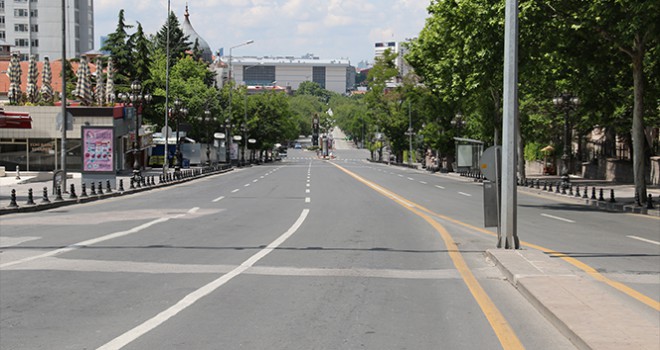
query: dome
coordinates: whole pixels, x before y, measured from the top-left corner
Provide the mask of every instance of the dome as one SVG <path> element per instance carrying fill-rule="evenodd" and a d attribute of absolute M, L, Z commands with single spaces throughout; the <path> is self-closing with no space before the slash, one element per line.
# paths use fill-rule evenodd
<path fill-rule="evenodd" d="M 185 19 L 182 26 L 183 32 L 185 36 L 188 36 L 188 40 L 191 45 L 191 49 L 194 48 L 195 42 L 198 41 L 198 46 L 202 53 L 202 58 L 205 62 L 210 63 L 212 62 L 212 52 L 208 44 L 194 29 L 191 24 L 189 19 L 189 15 L 188 6 L 186 5 L 185 11 L 184 15 Z"/>

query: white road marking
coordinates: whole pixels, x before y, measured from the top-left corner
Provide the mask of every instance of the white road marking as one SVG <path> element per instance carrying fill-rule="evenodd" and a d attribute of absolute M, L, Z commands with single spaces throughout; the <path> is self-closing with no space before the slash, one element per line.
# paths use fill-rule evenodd
<path fill-rule="evenodd" d="M 460 194 L 464 196 L 471 197 L 472 195 L 467 193 L 461 192 L 457 192 Z"/>
<path fill-rule="evenodd" d="M 636 236 L 628 235 L 627 237 L 641 241 L 657 245 L 660 245 L 660 242 L 644 238 Z"/>
<path fill-rule="evenodd" d="M 424 181 L 420 181 L 421 184 L 426 184 L 428 183 Z"/>
<path fill-rule="evenodd" d="M 310 203 L 311 202 L 311 198 L 310 197 L 306 197 L 305 199 L 305 203 Z"/>
<path fill-rule="evenodd" d="M 259 180 L 258 179 L 254 179 L 253 182 L 254 183 L 258 182 Z"/>
<path fill-rule="evenodd" d="M 310 184 L 308 183 L 307 182 L 306 187 L 310 187 Z"/>
<path fill-rule="evenodd" d="M 445 189 L 445 187 L 437 185 L 434 187 L 441 189 Z"/>
<path fill-rule="evenodd" d="M 235 193 L 239 191 L 240 191 L 240 189 L 236 189 L 232 191 L 231 192 L 231 193 Z"/>
<path fill-rule="evenodd" d="M 186 214 L 180 214 L 169 217 L 164 217 L 150 221 L 146 223 L 125 231 L 121 231 L 95 238 L 73 244 L 66 247 L 54 250 L 38 255 L 25 258 L 2 264 L 0 264 L 0 269 L 47 257 L 49 257 L 68 252 L 84 247 L 99 243 L 108 240 L 121 237 L 135 233 L 145 229 L 156 224 L 168 221 L 168 220 L 182 217 Z"/>
<path fill-rule="evenodd" d="M 245 184 L 244 187 L 248 187 L 251 185 L 249 184 Z"/>
<path fill-rule="evenodd" d="M 212 201 L 212 202 L 216 202 L 220 201 L 226 197 L 223 196 L 221 196 L 217 198 Z"/>
<path fill-rule="evenodd" d="M 190 209 L 187 213 L 189 214 L 193 214 L 197 212 L 200 208 L 198 207 L 194 207 Z"/>
<path fill-rule="evenodd" d="M 568 219 L 551 215 L 543 213 L 542 213 L 539 215 L 549 218 L 566 222 L 571 223 L 575 223 L 575 221 L 573 220 Z"/>
<path fill-rule="evenodd" d="M 407 177 L 408 180 L 413 181 L 414 181 L 414 179 L 410 177 Z"/>
<path fill-rule="evenodd" d="M 398 174 L 399 177 L 403 177 L 403 175 L 402 174 Z"/>
<path fill-rule="evenodd" d="M 306 193 L 310 193 L 310 189 L 306 189 Z"/>
<path fill-rule="evenodd" d="M 148 320 L 136 327 L 128 331 L 102 346 L 97 349 L 101 350 L 112 349 L 120 349 L 150 331 L 162 324 L 172 317 L 176 315 L 207 295 L 211 293 L 235 277 L 243 273 L 268 254 L 278 247 L 298 230 L 308 215 L 310 209 L 304 209 L 299 217 L 292 227 L 262 250 L 258 252 L 235 268 L 231 271 L 225 274 L 213 281 L 187 295 L 174 305 Z"/>
<path fill-rule="evenodd" d="M 28 236 L 20 237 L 8 237 L 0 236 L 0 247 L 8 247 L 15 246 L 28 241 L 40 239 L 41 237 Z"/>

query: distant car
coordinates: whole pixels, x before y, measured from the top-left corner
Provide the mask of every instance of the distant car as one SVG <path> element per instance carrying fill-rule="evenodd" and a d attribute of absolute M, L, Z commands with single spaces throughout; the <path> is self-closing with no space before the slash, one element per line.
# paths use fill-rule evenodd
<path fill-rule="evenodd" d="M 295 149 L 301 149 L 302 147 L 300 143 L 295 143 L 294 148 Z"/>

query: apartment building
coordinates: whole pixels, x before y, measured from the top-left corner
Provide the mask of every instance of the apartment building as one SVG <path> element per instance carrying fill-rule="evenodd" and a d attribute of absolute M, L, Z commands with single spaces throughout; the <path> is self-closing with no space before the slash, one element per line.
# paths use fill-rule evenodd
<path fill-rule="evenodd" d="M 20 52 L 21 60 L 28 60 L 31 55 L 35 55 L 39 61 L 48 56 L 52 61 L 61 59 L 62 47 L 62 2 L 58 0 L 0 0 L 0 39 L 13 47 L 12 52 Z M 79 57 L 83 53 L 94 49 L 94 21 L 93 0 L 65 0 L 66 8 L 65 12 L 66 20 L 66 57 Z"/>

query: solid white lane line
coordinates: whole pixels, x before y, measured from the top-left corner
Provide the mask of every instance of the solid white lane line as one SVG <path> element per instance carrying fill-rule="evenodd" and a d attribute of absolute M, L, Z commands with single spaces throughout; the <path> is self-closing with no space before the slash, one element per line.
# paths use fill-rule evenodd
<path fill-rule="evenodd" d="M 276 239 L 265 248 L 258 252 L 231 271 L 202 287 L 187 295 L 174 305 L 136 327 L 128 331 L 102 346 L 97 349 L 101 350 L 112 349 L 120 349 L 160 325 L 187 308 L 205 296 L 211 293 L 235 277 L 243 273 L 268 254 L 278 247 L 298 230 L 308 215 L 310 209 L 304 209 L 298 219 L 289 230 Z"/>
<path fill-rule="evenodd" d="M 652 240 L 636 236 L 630 235 L 629 235 L 626 237 L 634 239 L 648 243 L 654 244 L 656 245 L 660 245 L 660 242 L 659 242 Z"/>
<path fill-rule="evenodd" d="M 571 223 L 575 223 L 575 221 L 573 220 L 568 219 L 556 216 L 550 215 L 548 214 L 542 213 L 539 215 L 549 218 L 566 222 Z"/>
<path fill-rule="evenodd" d="M 240 191 L 240 189 L 236 189 L 232 191 L 231 192 L 231 193 L 235 193 L 239 191 Z"/>
<path fill-rule="evenodd" d="M 180 214 L 170 217 L 164 217 L 150 221 L 146 223 L 125 231 L 120 231 L 103 236 L 76 243 L 63 248 L 58 249 L 38 255 L 25 258 L 2 264 L 0 264 L 0 269 L 47 257 L 49 257 L 68 252 L 84 247 L 99 243 L 108 240 L 132 234 L 138 232 L 156 224 L 168 221 L 169 220 L 179 218 L 186 214 Z"/>
<path fill-rule="evenodd" d="M 435 187 L 441 189 L 445 189 L 445 187 L 437 185 L 435 185 Z"/>
<path fill-rule="evenodd" d="M 221 196 L 217 198 L 212 201 L 212 202 L 216 202 L 220 201 L 226 197 L 223 196 Z"/>
<path fill-rule="evenodd" d="M 464 196 L 471 197 L 472 195 L 467 193 L 461 192 L 457 192 L 460 194 Z"/>

